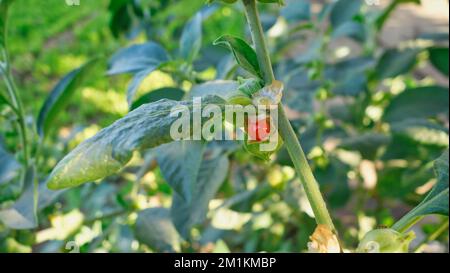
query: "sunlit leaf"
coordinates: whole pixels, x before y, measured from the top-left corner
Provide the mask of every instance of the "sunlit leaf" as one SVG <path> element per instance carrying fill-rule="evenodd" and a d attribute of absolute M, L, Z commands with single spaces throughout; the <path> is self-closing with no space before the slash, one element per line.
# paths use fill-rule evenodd
<path fill-rule="evenodd" d="M 72 71 L 63 78 L 53 89 L 42 107 L 39 114 L 37 122 L 37 129 L 40 136 L 45 137 L 53 127 L 55 120 L 60 113 L 69 102 L 75 91 L 83 85 L 87 77 L 92 76 L 91 74 L 95 65 L 99 59 L 95 59 Z"/>
<path fill-rule="evenodd" d="M 391 125 L 391 130 L 395 135 L 407 138 L 421 144 L 428 145 L 432 145 L 444 147 L 448 147 L 449 143 L 449 138 L 448 129 L 444 127 L 430 121 L 423 119 L 406 119 L 408 120 L 396 122 Z"/>
<path fill-rule="evenodd" d="M 360 135 L 352 137 L 349 137 L 343 140 L 339 147 L 348 150 L 355 150 L 360 152 L 363 158 L 370 159 L 374 159 L 376 156 L 380 148 L 385 146 L 389 144 L 391 140 L 390 136 L 382 134 L 368 133 L 366 134 Z"/>

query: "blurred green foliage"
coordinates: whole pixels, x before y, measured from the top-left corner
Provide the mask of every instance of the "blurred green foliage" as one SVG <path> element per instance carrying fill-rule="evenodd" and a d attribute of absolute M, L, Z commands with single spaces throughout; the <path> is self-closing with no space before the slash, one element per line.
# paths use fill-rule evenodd
<path fill-rule="evenodd" d="M 128 165 L 119 173 L 79 187 L 54 192 L 47 189 L 45 184 L 49 174 L 60 160 L 80 143 L 142 104 L 155 102 L 162 98 L 179 100 L 187 94 L 204 91 L 206 82 L 214 80 L 234 80 L 252 77 L 243 69 L 238 67 L 228 50 L 212 45 L 218 37 L 226 34 L 248 40 L 249 35 L 242 6 L 182 0 L 117 0 L 81 1 L 81 6 L 68 6 L 63 1 L 15 0 L 11 6 L 8 29 L 8 50 L 11 60 L 12 73 L 24 105 L 37 172 L 22 169 L 23 158 L 13 111 L 8 105 L 5 82 L 0 82 L 0 252 L 147 252 L 170 251 L 201 252 L 297 252 L 304 251 L 315 226 L 313 215 L 284 148 L 268 163 L 251 156 L 240 143 L 171 144 L 135 153 Z M 448 33 L 421 33 L 393 48 L 386 48 L 379 42 L 380 32 L 393 10 L 411 1 L 391 1 L 390 6 L 379 9 L 367 6 L 360 0 L 321 1 L 291 0 L 283 7 L 261 4 L 263 27 L 267 34 L 277 78 L 285 83 L 284 103 L 289 107 L 291 121 L 305 150 L 331 210 L 346 249 L 354 250 L 365 233 L 379 226 L 390 226 L 422 201 L 435 184 L 437 190 L 448 189 L 448 125 L 448 86 L 438 78 L 448 78 Z M 167 53 L 169 62 L 147 71 L 108 77 L 115 56 L 130 46 L 143 46 L 147 42 L 158 43 Z M 448 202 L 446 207 L 430 209 L 430 213 L 441 214 L 427 217 L 414 230 L 421 236 L 430 236 L 439 242 L 439 251 L 448 251 Z M 63 100 L 57 100 L 61 107 L 52 117 L 50 126 L 54 128 L 40 139 L 34 125 L 42 106 L 58 94 L 58 83 L 63 94 L 74 93 Z M 61 79 L 95 57 L 100 62 L 69 92 Z M 33 194 L 33 178 L 39 182 L 39 198 L 37 208 L 30 208 Z M 180 195 L 176 183 L 195 185 L 194 190 Z M 124 59 L 135 59 L 133 65 L 148 56 L 134 55 L 138 50 L 130 50 Z M 30 226 L 20 226 L 11 215 L 18 212 Z M 137 82 L 135 94 L 127 94 L 127 84 Z M 222 82 L 214 82 L 214 89 L 227 90 Z M 201 33 L 195 26 L 200 13 Z M 418 240 L 413 246 L 423 249 Z M 86 154 L 86 162 L 93 159 Z"/>

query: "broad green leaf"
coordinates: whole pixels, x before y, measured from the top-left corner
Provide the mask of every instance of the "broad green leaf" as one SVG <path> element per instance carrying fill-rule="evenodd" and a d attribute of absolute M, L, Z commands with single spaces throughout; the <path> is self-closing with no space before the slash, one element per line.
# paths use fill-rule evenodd
<path fill-rule="evenodd" d="M 449 136 L 448 129 L 444 127 L 430 121 L 423 119 L 408 119 L 404 121 L 395 122 L 391 124 L 391 129 L 394 135 L 400 136 L 421 144 L 426 145 L 432 145 L 444 147 L 449 147 Z"/>
<path fill-rule="evenodd" d="M 330 15 L 330 20 L 333 27 L 336 28 L 345 23 L 346 22 L 351 21 L 360 11 L 363 1 L 357 0 L 337 0 L 333 5 Z"/>
<path fill-rule="evenodd" d="M 244 69 L 257 77 L 261 78 L 261 73 L 258 61 L 257 55 L 254 49 L 243 40 L 237 37 L 232 36 L 228 35 L 224 35 L 216 40 L 213 45 L 220 45 L 229 48 L 232 52 L 238 64 Z"/>
<path fill-rule="evenodd" d="M 417 62 L 417 56 L 421 50 L 419 49 L 407 49 L 403 50 L 395 49 L 389 49 L 385 51 L 378 62 L 376 69 L 376 76 L 378 79 L 393 78 L 411 71 Z"/>
<path fill-rule="evenodd" d="M 12 229 L 31 229 L 37 227 L 37 217 L 36 213 L 37 197 L 37 190 L 35 187 L 36 174 L 34 168 L 30 167 L 27 171 L 24 180 L 24 191 L 18 200 L 9 208 L 4 209 L 0 211 L 0 221 L 8 227 Z"/>
<path fill-rule="evenodd" d="M 109 64 L 108 75 L 116 75 L 120 74 L 129 73 L 134 74 L 145 70 L 149 68 L 167 61 L 168 57 L 167 52 L 159 44 L 152 42 L 148 42 L 144 44 L 134 45 L 120 50 L 110 59 Z"/>
<path fill-rule="evenodd" d="M 156 148 L 155 151 L 156 156 L 162 175 L 172 188 L 181 198 L 187 202 L 191 202 L 193 197 L 192 194 L 193 194 L 191 186 L 196 183 L 198 177 L 198 173 L 202 162 L 206 144 L 201 141 L 176 141 L 178 142 L 169 143 Z"/>
<path fill-rule="evenodd" d="M 239 94 L 240 94 L 239 88 L 239 84 L 234 81 L 229 81 L 218 80 L 212 81 L 206 83 L 193 86 L 189 94 L 190 98 L 198 97 L 202 97 L 210 95 L 218 96 L 227 101 L 231 98 Z"/>
<path fill-rule="evenodd" d="M 135 235 L 138 241 L 148 246 L 158 252 L 180 252 L 181 248 L 181 239 L 174 226 L 170 217 L 170 211 L 165 208 L 150 208 L 139 212 L 135 228 Z"/>
<path fill-rule="evenodd" d="M 220 153 L 206 151 L 201 165 L 197 175 L 197 179 L 193 181 L 192 188 L 192 197 L 191 202 L 187 201 L 177 194 L 174 194 L 171 212 L 173 220 L 177 229 L 184 238 L 188 238 L 192 227 L 203 222 L 206 217 L 210 200 L 214 198 L 225 179 L 228 173 L 229 163 L 228 157 Z"/>
<path fill-rule="evenodd" d="M 443 74 L 447 76 L 449 76 L 449 48 L 437 47 L 433 47 L 429 49 L 428 49 L 430 61 L 436 69 L 437 69 Z"/>
<path fill-rule="evenodd" d="M 383 119 L 390 123 L 407 119 L 415 118 L 426 119 L 433 117 L 439 114 L 448 114 L 449 108 L 449 92 L 447 88 L 436 86 L 428 86 L 411 89 L 408 89 L 392 99 L 390 103 L 387 107 L 384 114 Z"/>
<path fill-rule="evenodd" d="M 179 102 L 168 100 L 159 100 L 161 101 L 143 105 L 130 113 L 110 126 L 102 130 L 95 136 L 83 142 L 63 159 L 58 164 L 52 172 L 47 182 L 50 189 L 60 189 L 77 186 L 87 182 L 91 182 L 100 179 L 117 172 L 125 166 L 131 158 L 134 151 L 139 150 L 152 148 L 172 141 L 173 140 L 170 134 L 170 128 L 173 122 L 178 120 L 178 116 L 170 115 L 174 107 L 186 106 L 193 112 L 193 102 Z M 202 100 L 203 107 L 211 103 L 223 106 L 224 101 L 217 97 L 207 97 Z"/>
<path fill-rule="evenodd" d="M 355 96 L 359 94 L 365 90 L 367 85 L 367 73 L 375 64 L 374 60 L 369 57 L 356 57 L 333 64 L 326 65 L 325 72 L 325 78 L 335 83 L 332 90 L 333 93 L 339 95 L 351 96 Z"/>
<path fill-rule="evenodd" d="M 198 141 L 184 141 L 180 142 L 175 142 L 164 145 L 155 149 L 159 165 L 163 176 L 174 190 L 171 212 L 173 220 L 177 229 L 184 238 L 188 238 L 192 227 L 204 221 L 207 213 L 209 201 L 214 197 L 227 174 L 228 170 L 228 158 L 223 153 L 222 149 L 217 147 L 206 147 L 205 143 Z"/>
<path fill-rule="evenodd" d="M 180 42 L 180 57 L 187 61 L 187 62 L 192 63 L 198 55 L 200 51 L 202 44 L 202 13 L 198 12 L 193 19 L 188 22 L 183 31 Z"/>
<path fill-rule="evenodd" d="M 156 70 L 162 65 L 169 61 L 169 57 L 166 51 L 159 44 L 152 42 L 148 42 L 143 44 L 135 45 L 120 50 L 113 56 L 109 62 L 109 69 L 107 73 L 109 75 L 115 75 L 127 73 L 135 75 L 129 84 L 127 91 L 127 100 L 130 107 L 133 102 L 136 93 L 143 80 L 151 73 Z"/>
<path fill-rule="evenodd" d="M 6 184 L 10 181 L 15 178 L 20 174 L 21 166 L 19 163 L 12 154 L 8 153 L 3 147 L 2 143 L 0 141 L 0 185 L 2 185 Z"/>
<path fill-rule="evenodd" d="M 390 136 L 382 134 L 368 133 L 369 134 L 358 135 L 360 136 L 349 137 L 343 140 L 339 147 L 348 150 L 354 150 L 359 151 L 364 158 L 372 160 L 375 158 L 380 148 L 385 146 L 389 144 L 391 140 Z"/>
<path fill-rule="evenodd" d="M 8 11 L 11 4 L 14 0 L 0 0 L 0 49 L 6 45 L 7 25 L 8 15 Z"/>
<path fill-rule="evenodd" d="M 147 68 L 147 69 L 137 72 L 129 84 L 127 88 L 127 101 L 129 106 L 131 106 L 133 102 L 135 96 L 141 84 L 147 76 L 156 70 L 157 70 L 158 66 L 156 65 L 152 65 Z"/>
<path fill-rule="evenodd" d="M 144 104 L 155 102 L 162 99 L 168 99 L 172 100 L 179 101 L 183 98 L 186 93 L 181 89 L 177 88 L 168 87 L 164 87 L 159 89 L 153 90 L 137 99 L 131 106 L 131 110 L 133 110 Z"/>
<path fill-rule="evenodd" d="M 69 102 L 75 91 L 83 85 L 87 77 L 91 76 L 94 67 L 98 60 L 99 59 L 95 59 L 72 71 L 63 78 L 54 88 L 45 102 L 40 111 L 37 122 L 37 129 L 40 136 L 43 137 L 47 136 L 53 126 L 55 120 L 60 113 Z"/>

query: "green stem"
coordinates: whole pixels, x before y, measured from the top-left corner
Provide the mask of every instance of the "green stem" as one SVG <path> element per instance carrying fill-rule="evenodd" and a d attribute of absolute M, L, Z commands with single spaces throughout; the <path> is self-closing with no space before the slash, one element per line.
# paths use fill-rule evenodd
<path fill-rule="evenodd" d="M 279 130 L 280 134 L 284 141 L 291 158 L 294 164 L 297 173 L 303 186 L 315 216 L 317 224 L 325 225 L 334 232 L 337 233 L 329 213 L 317 182 L 308 163 L 307 159 L 295 132 L 290 123 L 287 117 L 281 102 L 278 106 Z M 267 48 L 261 23 L 257 9 L 255 0 L 243 0 L 247 18 L 258 57 L 260 67 L 263 73 L 266 84 L 269 84 L 275 80 L 268 49 Z"/>
<path fill-rule="evenodd" d="M 447 218 L 438 228 L 437 230 L 432 233 L 426 238 L 415 248 L 414 252 L 417 253 L 421 252 L 426 244 L 435 240 L 443 233 L 446 231 L 448 231 L 449 226 L 449 222 Z"/>
<path fill-rule="evenodd" d="M 23 106 L 20 98 L 18 94 L 16 86 L 12 78 L 10 69 L 9 60 L 6 60 L 7 67 L 6 69 L 2 69 L 3 73 L 3 77 L 5 81 L 8 93 L 10 97 L 12 106 L 15 113 L 17 117 L 18 127 L 19 136 L 21 140 L 24 157 L 25 165 L 27 168 L 29 165 L 29 156 L 27 140 L 27 131 L 25 121 L 25 116 Z"/>

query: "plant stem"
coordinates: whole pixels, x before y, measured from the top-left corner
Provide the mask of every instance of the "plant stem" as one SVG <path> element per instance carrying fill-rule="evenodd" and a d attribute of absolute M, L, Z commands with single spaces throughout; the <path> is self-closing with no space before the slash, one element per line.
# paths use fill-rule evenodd
<path fill-rule="evenodd" d="M 443 233 L 447 230 L 448 231 L 449 226 L 449 222 L 447 218 L 438 228 L 437 230 L 432 233 L 426 238 L 415 248 L 414 252 L 417 253 L 421 252 L 423 248 L 426 244 L 435 240 Z"/>
<path fill-rule="evenodd" d="M 27 131 L 25 121 L 25 116 L 23 106 L 20 98 L 18 94 L 17 89 L 14 82 L 12 78 L 11 71 L 8 57 L 6 61 L 7 68 L 5 69 L 2 68 L 3 74 L 3 78 L 4 78 L 13 109 L 17 117 L 18 127 L 19 136 L 21 140 L 24 157 L 25 166 L 28 167 L 29 165 L 29 156 L 27 140 Z"/>
<path fill-rule="evenodd" d="M 284 141 L 290 156 L 294 164 L 297 173 L 303 186 L 315 216 L 317 224 L 325 225 L 335 233 L 337 233 L 329 213 L 317 182 L 308 163 L 307 159 L 301 146 L 295 132 L 290 123 L 287 117 L 281 102 L 278 106 L 279 130 L 280 134 Z M 275 79 L 270 57 L 267 47 L 261 23 L 257 9 L 255 0 L 243 0 L 244 5 L 248 22 L 258 57 L 259 64 L 262 71 L 266 84 L 272 83 Z"/>

